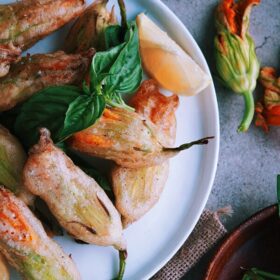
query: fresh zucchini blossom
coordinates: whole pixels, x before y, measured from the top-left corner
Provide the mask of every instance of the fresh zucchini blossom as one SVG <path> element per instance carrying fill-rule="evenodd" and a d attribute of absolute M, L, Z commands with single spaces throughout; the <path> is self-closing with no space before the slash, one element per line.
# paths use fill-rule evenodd
<path fill-rule="evenodd" d="M 275 69 L 271 67 L 263 67 L 260 73 L 259 81 L 263 85 L 264 89 L 264 94 L 263 101 L 257 103 L 256 108 L 256 118 L 255 122 L 256 126 L 262 127 L 265 132 L 269 132 L 269 126 L 280 126 L 280 77 L 278 77 Z"/>
<path fill-rule="evenodd" d="M 222 0 L 217 9 L 216 19 L 217 35 L 215 39 L 215 49 L 216 67 L 222 81 L 230 89 L 239 94 L 243 95 L 245 102 L 245 110 L 243 119 L 238 129 L 239 132 L 243 132 L 247 131 L 253 119 L 254 113 L 254 101 L 253 92 L 256 86 L 256 82 L 259 74 L 260 65 L 256 55 L 254 41 L 248 32 L 249 24 L 249 19 L 252 6 L 260 3 L 260 0 L 240 0 L 236 2 L 233 0 Z"/>

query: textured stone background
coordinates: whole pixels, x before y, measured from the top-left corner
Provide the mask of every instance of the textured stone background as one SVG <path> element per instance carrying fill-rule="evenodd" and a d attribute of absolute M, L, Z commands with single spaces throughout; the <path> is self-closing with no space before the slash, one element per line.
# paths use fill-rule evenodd
<path fill-rule="evenodd" d="M 246 134 L 239 134 L 235 131 L 243 114 L 243 102 L 242 98 L 225 89 L 215 82 L 220 113 L 221 132 L 220 155 L 218 169 L 213 189 L 207 207 L 212 210 L 232 204 L 234 212 L 233 216 L 225 222 L 228 229 L 232 229 L 258 210 L 276 202 L 276 174 L 280 172 L 280 128 L 273 128 L 267 136 L 260 129 L 253 126 Z M 251 25 L 250 29 L 256 43 L 258 55 L 262 65 L 280 67 L 280 0 L 263 0 L 260 6 L 254 8 L 251 19 Z M 201 48 L 208 62 L 213 74 L 214 72 L 212 51 L 214 32 L 214 10 L 219 0 L 163 0 L 185 24 Z M 207 256 L 183 279 L 190 280 L 198 280 L 202 279 L 209 256 Z M 257 89 L 257 97 L 260 89 Z"/>

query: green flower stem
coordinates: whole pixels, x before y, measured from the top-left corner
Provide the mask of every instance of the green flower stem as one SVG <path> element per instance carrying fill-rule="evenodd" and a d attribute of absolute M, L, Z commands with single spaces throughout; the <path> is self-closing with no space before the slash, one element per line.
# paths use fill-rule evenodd
<path fill-rule="evenodd" d="M 119 280 L 122 280 L 124 276 L 126 266 L 127 252 L 126 250 L 120 250 L 119 253 L 119 259 L 120 263 L 119 268 L 119 273 L 117 278 L 115 279 Z"/>
<path fill-rule="evenodd" d="M 243 93 L 245 104 L 245 110 L 244 114 L 243 119 L 238 129 L 238 132 L 246 132 L 249 128 L 253 120 L 255 109 L 255 105 L 254 101 L 253 92 L 249 91 L 244 93 Z"/>
<path fill-rule="evenodd" d="M 127 105 L 127 103 L 126 105 L 124 101 L 123 103 L 121 99 L 119 102 L 121 103 L 115 102 L 109 98 L 105 97 L 106 103 L 108 105 L 112 107 L 115 107 L 125 109 L 132 112 L 135 112 L 135 109 L 134 108 Z"/>
<path fill-rule="evenodd" d="M 214 137 L 207 137 L 199 140 L 184 144 L 178 147 L 172 148 L 163 148 L 163 152 L 178 152 L 191 148 L 192 146 L 199 145 L 204 145 L 208 144 L 209 140 L 214 139 Z"/>
<path fill-rule="evenodd" d="M 124 2 L 124 0 L 118 0 L 119 8 L 120 6 L 121 17 L 121 21 L 122 27 L 126 29 L 128 26 L 127 19 L 126 8 Z"/>

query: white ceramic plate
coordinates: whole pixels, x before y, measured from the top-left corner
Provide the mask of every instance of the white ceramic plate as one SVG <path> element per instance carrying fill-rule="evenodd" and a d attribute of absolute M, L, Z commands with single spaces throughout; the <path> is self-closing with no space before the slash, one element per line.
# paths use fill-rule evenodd
<path fill-rule="evenodd" d="M 191 233 L 199 218 L 206 204 L 213 182 L 217 165 L 219 145 L 219 128 L 218 109 L 214 87 L 213 84 L 198 96 L 180 99 L 180 107 L 177 113 L 178 126 L 177 145 L 186 142 L 207 136 L 215 136 L 215 140 L 206 146 L 195 147 L 182 153 L 171 161 L 171 167 L 168 182 L 159 203 L 143 218 L 125 231 L 128 245 L 128 258 L 125 279 L 147 279 L 157 272 L 177 251 Z M 196 60 L 206 72 L 210 73 L 207 64 L 199 48 L 193 38 L 185 27 L 175 15 L 159 0 L 129 0 L 127 4 L 128 15 L 132 20 L 139 13 L 143 11 L 156 22 Z M 106 248 L 90 245 L 79 245 L 67 238 L 55 238 L 67 253 L 71 253 L 84 280 L 108 280 L 117 275 L 118 267 L 118 253 L 112 248 Z M 67 27 L 39 43 L 29 51 L 30 53 L 49 52 L 56 50 L 62 45 L 67 29 Z M 11 280 L 20 279 L 14 271 Z M 1 5 L 10 1 L 0 1 Z M 115 5 L 117 1 L 111 1 Z"/>

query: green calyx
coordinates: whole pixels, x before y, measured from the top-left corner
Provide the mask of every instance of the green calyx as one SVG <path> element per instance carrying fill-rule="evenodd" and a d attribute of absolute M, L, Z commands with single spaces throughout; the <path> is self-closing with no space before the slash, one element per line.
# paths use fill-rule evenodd
<path fill-rule="evenodd" d="M 256 55 L 254 42 L 248 33 L 244 39 L 243 39 L 236 35 L 232 34 L 228 31 L 224 29 L 224 31 L 219 33 L 215 39 L 215 49 L 216 67 L 219 74 L 221 78 L 225 85 L 237 93 L 242 94 L 249 91 L 254 91 L 259 74 L 260 69 L 260 65 Z"/>

